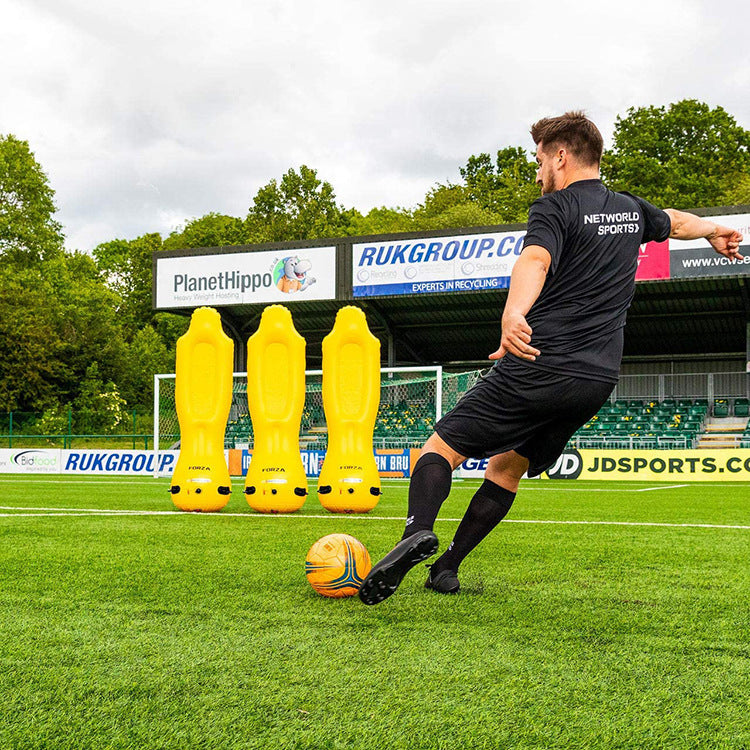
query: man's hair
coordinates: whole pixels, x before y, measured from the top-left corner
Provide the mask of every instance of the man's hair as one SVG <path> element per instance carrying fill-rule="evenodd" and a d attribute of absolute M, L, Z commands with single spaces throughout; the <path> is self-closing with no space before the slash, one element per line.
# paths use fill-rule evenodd
<path fill-rule="evenodd" d="M 600 163 L 603 150 L 603 138 L 596 125 L 580 111 L 572 111 L 558 117 L 544 118 L 533 124 L 530 131 L 535 144 L 541 144 L 546 153 L 550 147 L 560 145 L 570 150 L 573 156 L 584 166 L 594 166 Z"/>

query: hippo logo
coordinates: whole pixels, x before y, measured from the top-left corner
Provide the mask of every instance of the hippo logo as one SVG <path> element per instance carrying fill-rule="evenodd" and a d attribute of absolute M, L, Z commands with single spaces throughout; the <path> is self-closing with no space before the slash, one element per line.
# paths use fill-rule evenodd
<path fill-rule="evenodd" d="M 312 265 L 309 260 L 301 259 L 297 256 L 289 256 L 280 261 L 275 265 L 273 273 L 274 277 L 274 281 L 279 290 L 285 293 L 292 293 L 304 291 L 317 281 L 308 275 Z"/>

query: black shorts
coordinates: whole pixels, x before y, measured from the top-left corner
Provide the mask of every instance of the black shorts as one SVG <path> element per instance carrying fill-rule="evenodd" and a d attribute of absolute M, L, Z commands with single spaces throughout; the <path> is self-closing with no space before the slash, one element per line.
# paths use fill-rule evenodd
<path fill-rule="evenodd" d="M 528 476 L 536 476 L 554 464 L 575 431 L 597 413 L 611 393 L 616 383 L 565 375 L 526 364 L 517 358 L 505 356 L 472 388 L 459 400 L 458 404 L 435 424 L 435 431 L 453 450 L 466 457 L 483 458 L 513 450 L 530 461 Z"/>

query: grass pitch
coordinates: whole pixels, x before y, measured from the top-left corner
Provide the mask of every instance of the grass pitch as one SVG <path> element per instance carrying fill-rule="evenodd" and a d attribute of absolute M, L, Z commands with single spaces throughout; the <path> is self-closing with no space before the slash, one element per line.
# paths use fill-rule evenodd
<path fill-rule="evenodd" d="M 305 581 L 303 561 L 311 542 L 330 532 L 347 532 L 362 540 L 376 561 L 399 539 L 406 505 L 406 482 L 388 482 L 380 505 L 366 517 L 336 516 L 323 512 L 313 495 L 294 517 L 262 516 L 249 511 L 236 483 L 233 497 L 223 514 L 128 514 L 121 511 L 171 511 L 166 479 L 0 478 L 0 651 L 0 748 L 425 748 L 750 748 L 750 485 L 693 484 L 689 486 L 535 481 L 525 482 L 509 517 L 461 566 L 462 594 L 451 598 L 423 590 L 424 569 L 414 570 L 390 600 L 370 608 L 355 599 L 327 600 L 316 595 Z M 478 482 L 458 480 L 435 528 L 444 548 Z"/>

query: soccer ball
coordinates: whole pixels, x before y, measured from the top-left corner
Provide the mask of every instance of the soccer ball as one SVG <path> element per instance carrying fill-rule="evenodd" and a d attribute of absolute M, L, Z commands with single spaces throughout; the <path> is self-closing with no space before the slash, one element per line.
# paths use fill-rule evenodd
<path fill-rule="evenodd" d="M 337 598 L 355 595 L 371 568 L 370 556 L 364 545 L 355 538 L 347 534 L 335 533 L 323 537 L 314 543 L 308 552 L 305 563 L 305 573 L 313 589 L 323 596 Z"/>

